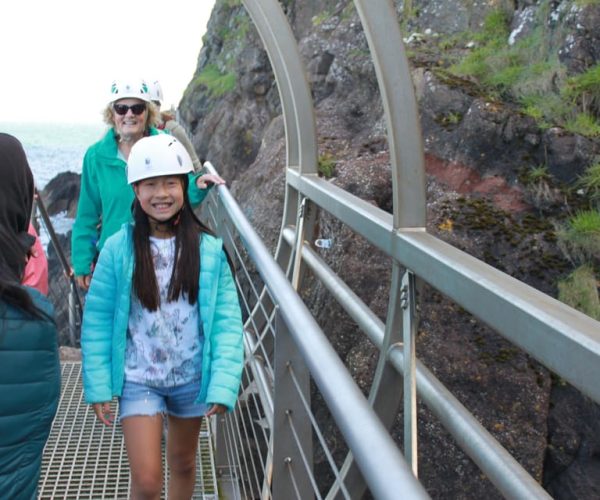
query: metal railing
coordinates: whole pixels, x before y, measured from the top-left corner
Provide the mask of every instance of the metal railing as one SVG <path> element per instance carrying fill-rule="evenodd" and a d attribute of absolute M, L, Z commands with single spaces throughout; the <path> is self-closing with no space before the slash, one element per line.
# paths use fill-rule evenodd
<path fill-rule="evenodd" d="M 236 278 L 246 316 L 245 339 L 246 362 L 240 402 L 233 416 L 221 418 L 218 425 L 217 466 L 222 481 L 233 481 L 241 498 L 360 498 L 366 485 L 376 498 L 398 498 L 399 491 L 411 498 L 426 496 L 411 472 L 417 473 L 416 393 L 504 496 L 511 498 L 550 498 L 542 487 L 415 356 L 414 345 L 415 318 L 414 305 L 415 277 L 428 280 L 464 307 L 485 314 L 490 324 L 500 308 L 505 313 L 503 320 L 495 325 L 498 332 L 524 349 L 533 344 L 530 353 L 598 402 L 596 379 L 600 365 L 600 323 L 424 233 L 400 233 L 389 230 L 388 237 L 371 242 L 380 248 L 386 249 L 380 242 L 398 237 L 403 263 L 408 259 L 413 271 L 404 271 L 401 281 L 392 286 L 391 300 L 398 300 L 404 319 L 398 340 L 304 240 L 299 246 L 294 226 L 283 229 L 282 237 L 289 246 L 299 248 L 301 259 L 381 352 L 380 359 L 398 375 L 398 386 L 377 387 L 377 376 L 368 402 L 362 395 L 328 341 L 295 292 L 293 263 L 287 274 L 276 264 L 225 187 L 218 187 L 218 196 L 209 196 L 205 209 L 211 224 L 223 238 L 237 268 Z M 397 446 L 377 415 L 377 399 L 393 401 L 404 393 L 405 437 L 405 462 L 398 454 Z M 347 204 L 334 211 L 363 236 L 369 231 L 351 216 L 361 208 L 361 201 L 344 192 Z M 326 415 L 320 406 L 318 417 L 311 403 L 310 381 L 314 382 L 330 413 Z M 339 449 L 330 450 L 331 435 L 346 441 L 350 455 L 340 461 Z M 545 343 L 563 348 L 558 350 L 534 343 L 536 335 L 545 327 Z M 390 215 L 381 211 L 371 224 L 384 226 Z M 316 456 L 324 457 L 318 465 L 313 462 Z M 321 187 L 331 195 L 331 185 Z M 394 418 L 399 405 L 394 404 Z M 411 249 L 419 243 L 419 251 Z"/>
<path fill-rule="evenodd" d="M 393 214 L 387 213 L 317 177 L 317 137 L 311 95 L 294 35 L 278 0 L 241 0 L 258 31 L 270 59 L 280 96 L 286 135 L 286 185 L 280 237 L 273 261 L 224 186 L 206 204 L 212 225 L 222 235 L 238 266 L 237 279 L 247 316 L 245 345 L 247 357 L 242 396 L 235 414 L 220 421 L 217 467 L 238 486 L 241 498 L 361 498 L 367 486 L 376 498 L 426 496 L 418 484 L 416 394 L 504 496 L 511 498 L 546 498 L 548 494 L 429 370 L 415 356 L 416 284 L 423 280 L 596 401 L 600 403 L 600 323 L 580 313 L 426 233 L 425 173 L 421 133 L 411 76 L 394 5 L 390 0 L 354 0 L 374 63 L 386 121 L 393 189 Z M 390 258 L 392 275 L 386 321 L 381 321 L 319 256 L 307 241 L 313 237 L 318 213 L 332 217 Z M 327 289 L 380 353 L 367 401 L 294 291 L 302 291 L 302 277 L 308 272 Z M 388 432 L 403 405 L 405 462 L 395 453 L 396 445 Z M 311 403 L 313 398 L 322 399 L 325 405 Z M 351 408 L 352 419 L 344 412 Z"/>
<path fill-rule="evenodd" d="M 428 498 L 426 492 L 414 476 L 393 440 L 359 389 L 315 320 L 225 187 L 218 187 L 219 198 L 211 197 L 203 204 L 210 223 L 222 237 L 236 267 L 236 278 L 245 315 L 245 339 L 246 361 L 240 400 L 234 413 L 219 420 L 216 466 L 222 481 L 238 482 L 241 498 L 325 498 L 334 485 L 349 499 L 351 494 L 346 490 L 340 463 L 325 439 L 325 432 L 311 405 L 310 381 L 315 383 L 330 413 L 330 427 L 345 441 L 356 459 L 360 470 L 373 494 L 378 498 L 398 498 L 398 493 L 410 498 Z M 328 470 L 318 480 L 313 471 L 313 434 Z M 213 166 L 206 162 L 205 168 L 215 173 Z"/>
<path fill-rule="evenodd" d="M 82 302 L 69 260 L 55 230 L 40 193 L 36 189 L 34 203 L 33 220 L 38 224 L 40 236 L 45 236 L 48 241 L 47 256 L 49 263 L 49 287 L 48 295 L 55 308 L 55 316 L 59 332 L 59 340 L 62 345 L 66 344 L 72 347 L 78 347 L 80 343 L 80 330 L 83 311 Z M 54 260 L 58 261 L 56 265 L 52 265 Z M 55 273 L 55 270 L 63 271 Z"/>

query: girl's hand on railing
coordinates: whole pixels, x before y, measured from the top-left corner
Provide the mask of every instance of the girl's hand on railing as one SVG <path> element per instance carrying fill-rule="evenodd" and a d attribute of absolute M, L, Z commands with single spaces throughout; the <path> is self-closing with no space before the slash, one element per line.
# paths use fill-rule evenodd
<path fill-rule="evenodd" d="M 110 402 L 104 402 L 102 403 L 94 403 L 92 406 L 95 413 L 97 417 L 104 425 L 108 426 L 112 425 L 114 419 L 113 418 L 112 411 L 110 407 Z"/>
<path fill-rule="evenodd" d="M 196 179 L 196 184 L 199 189 L 206 189 L 209 184 L 222 185 L 226 183 L 226 181 L 216 174 L 212 174 L 204 174 Z"/>
<path fill-rule="evenodd" d="M 223 405 L 219 404 L 213 404 L 206 413 L 204 417 L 209 417 L 214 415 L 223 414 L 227 411 L 227 407 Z"/>

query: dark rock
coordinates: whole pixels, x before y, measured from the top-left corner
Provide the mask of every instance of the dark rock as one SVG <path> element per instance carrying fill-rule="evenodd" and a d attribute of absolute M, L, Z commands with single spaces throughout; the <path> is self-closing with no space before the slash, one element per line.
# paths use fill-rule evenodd
<path fill-rule="evenodd" d="M 79 336 L 78 331 L 75 335 L 76 339 L 72 339 L 69 328 L 69 302 L 70 284 L 68 276 L 64 269 L 60 258 L 54 245 L 49 242 L 47 253 L 49 272 L 49 292 L 48 296 L 50 300 L 54 305 L 56 321 L 59 333 L 59 345 L 75 347 L 79 340 Z M 67 263 L 71 263 L 71 232 L 65 234 L 56 234 L 58 244 L 62 251 Z"/>
<path fill-rule="evenodd" d="M 410 19 L 409 28 L 414 31 L 423 31 L 429 27 L 437 33 L 453 34 L 469 30 L 474 31 L 479 30 L 486 16 L 489 12 L 491 5 L 486 2 L 474 2 L 467 4 L 459 0 L 447 0 L 443 1 L 430 1 L 420 2 L 414 6 L 418 9 L 418 14 Z M 514 8 L 513 2 L 509 0 L 501 0 L 493 3 L 495 8 Z M 395 0 L 397 10 L 401 13 L 404 2 Z"/>
<path fill-rule="evenodd" d="M 558 52 L 559 58 L 567 67 L 571 73 L 580 73 L 600 62 L 600 30 L 597 29 L 600 24 L 600 5 L 596 3 L 591 3 L 588 5 L 580 7 L 566 8 L 562 9 L 564 19 L 561 19 L 560 27 L 569 33 Z M 563 5 L 567 5 L 566 1 Z"/>
<path fill-rule="evenodd" d="M 552 387 L 552 403 L 548 420 L 548 446 L 545 459 L 543 484 L 550 494 L 556 498 L 571 499 L 600 498 L 600 443 L 598 439 L 600 435 L 600 407 L 571 386 L 558 381 Z"/>
<path fill-rule="evenodd" d="M 549 171 L 555 177 L 565 182 L 574 182 L 583 172 L 589 164 L 591 158 L 600 154 L 600 144 L 596 141 L 577 135 L 569 133 L 557 127 L 550 129 L 544 133 L 542 142 L 547 153 L 547 163 Z"/>
<path fill-rule="evenodd" d="M 70 218 L 74 218 L 76 214 L 80 187 L 80 174 L 69 172 L 65 172 L 59 174 L 50 181 L 41 192 L 41 196 L 47 211 L 50 216 L 55 215 L 62 212 L 66 212 L 66 216 Z"/>
<path fill-rule="evenodd" d="M 278 111 L 278 99 L 277 90 L 273 83 L 273 76 L 268 60 L 257 33 L 253 27 L 246 31 L 241 25 L 252 26 L 247 14 L 241 6 L 231 8 L 224 3 L 218 3 L 213 11 L 209 24 L 225 25 L 224 33 L 228 33 L 227 38 L 215 30 L 208 30 L 199 60 L 199 65 L 194 78 L 183 96 L 179 109 L 182 122 L 186 124 L 199 157 L 208 159 L 230 183 L 235 180 L 243 165 L 247 165 L 255 159 L 259 148 L 261 135 Z M 235 61 L 236 75 L 236 89 L 227 93 L 219 100 L 218 107 L 206 88 L 197 83 L 196 77 L 210 64 L 216 64 L 224 73 L 231 71 L 229 61 Z M 241 38 L 245 32 L 248 39 Z"/>
<path fill-rule="evenodd" d="M 266 51 L 255 47 L 248 47 L 241 52 L 240 59 L 240 84 L 242 91 L 248 94 L 251 99 L 254 96 L 265 96 L 271 87 L 272 79 L 268 77 L 270 68 Z"/>

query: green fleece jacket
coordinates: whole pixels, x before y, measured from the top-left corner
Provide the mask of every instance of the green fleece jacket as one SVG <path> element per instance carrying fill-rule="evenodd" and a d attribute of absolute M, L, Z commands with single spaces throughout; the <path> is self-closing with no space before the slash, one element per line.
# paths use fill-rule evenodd
<path fill-rule="evenodd" d="M 107 238 L 118 231 L 122 224 L 131 220 L 131 208 L 134 197 L 133 189 L 127 182 L 125 161 L 118 157 L 118 146 L 115 136 L 115 132 L 112 127 L 100 141 L 92 145 L 86 152 L 83 163 L 80 192 L 77 213 L 72 232 L 71 244 L 72 264 L 76 275 L 86 275 L 91 273 L 91 266 Z M 199 189 L 195 182 L 197 175 L 190 174 L 188 193 L 192 207 L 199 205 L 208 193 L 209 189 Z M 150 135 L 163 133 L 154 128 L 150 128 Z"/>

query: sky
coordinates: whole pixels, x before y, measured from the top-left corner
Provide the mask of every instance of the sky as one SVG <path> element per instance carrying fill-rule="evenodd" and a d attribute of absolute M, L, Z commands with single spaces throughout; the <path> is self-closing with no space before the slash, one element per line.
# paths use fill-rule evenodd
<path fill-rule="evenodd" d="M 108 100 L 110 85 L 114 79 L 137 77 L 160 81 L 164 95 L 163 109 L 177 106 L 187 85 L 193 77 L 206 28 L 215 0 L 3 0 L 0 5 L 0 17 L 3 21 L 0 33 L 0 121 L 39 122 L 102 123 L 101 113 Z"/>

